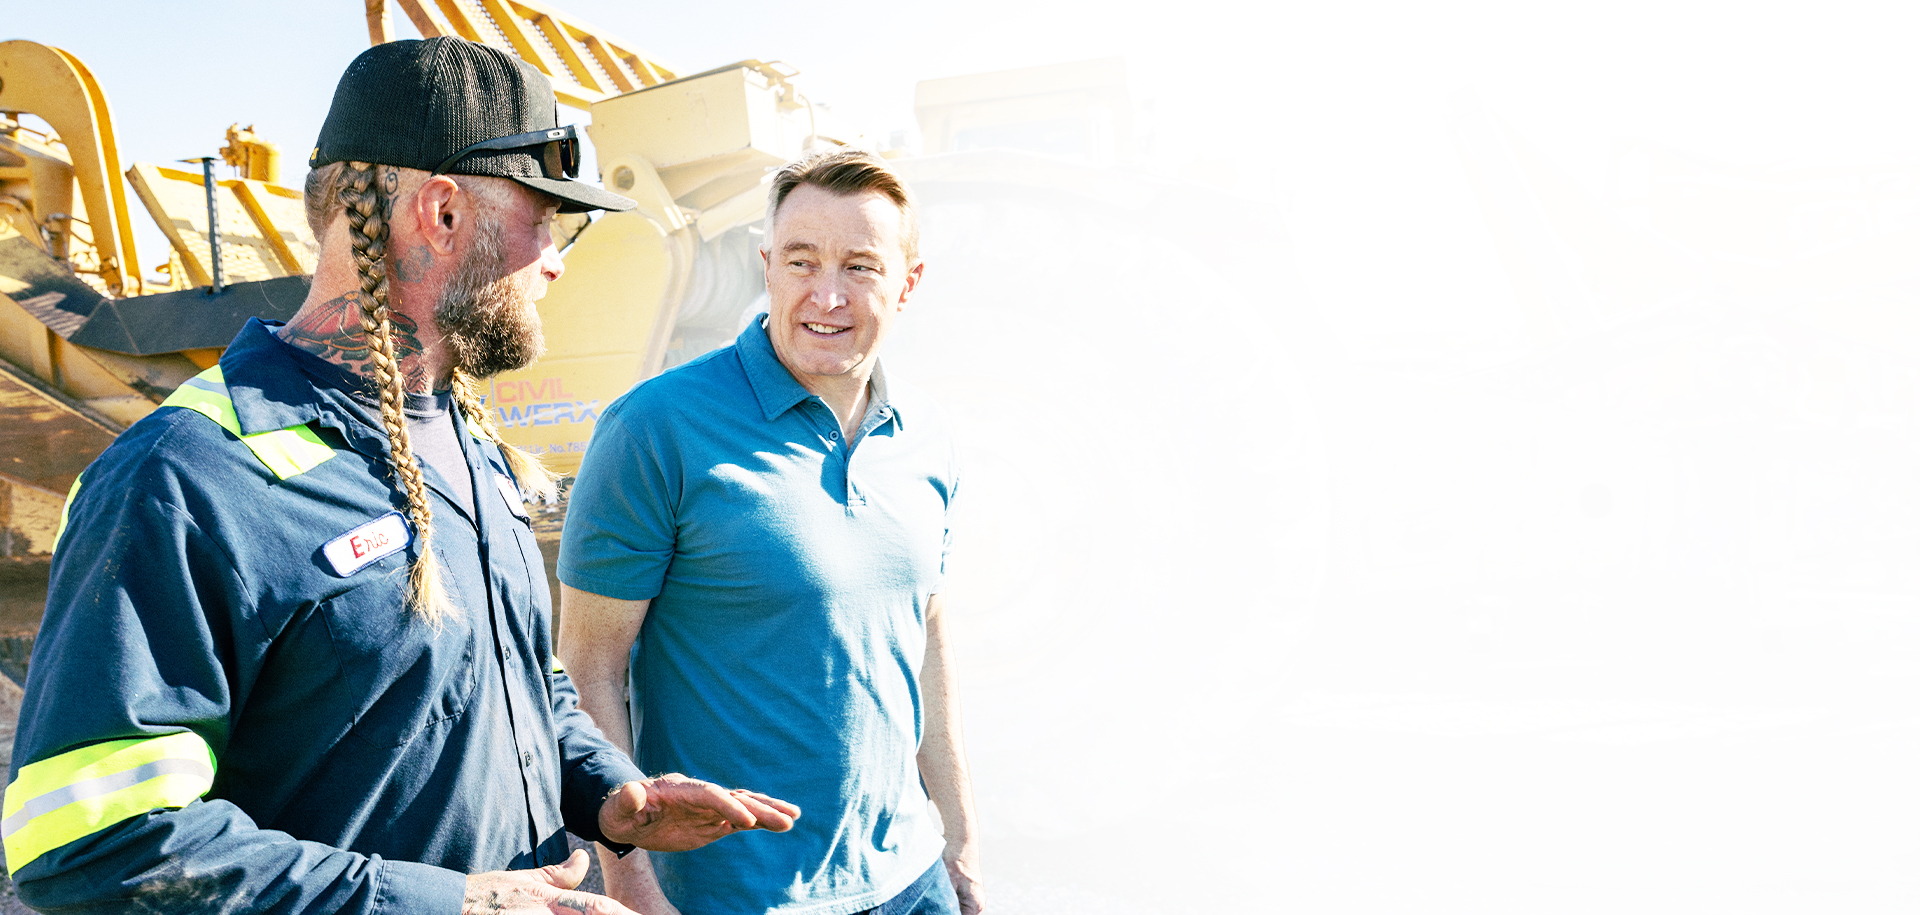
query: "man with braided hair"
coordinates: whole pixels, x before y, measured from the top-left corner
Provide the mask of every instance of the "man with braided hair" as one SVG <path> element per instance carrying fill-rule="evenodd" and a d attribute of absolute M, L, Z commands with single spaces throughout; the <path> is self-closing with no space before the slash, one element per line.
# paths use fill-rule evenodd
<path fill-rule="evenodd" d="M 543 348 L 534 302 L 563 269 L 549 233 L 554 212 L 631 207 L 633 202 L 572 180 L 578 159 L 545 77 L 500 51 L 454 38 L 384 44 L 361 54 L 344 75 L 310 163 L 308 215 L 323 248 L 307 300 L 287 325 L 250 321 L 219 360 L 111 446 L 78 480 L 57 545 L 48 606 L 29 676 L 0 832 L 19 896 L 37 909 L 79 912 L 471 913 L 572 911 L 632 915 L 612 900 L 575 891 L 589 858 L 568 850 L 567 831 L 612 849 L 688 850 L 744 829 L 788 830 L 799 810 L 786 802 L 673 774 L 647 779 L 593 727 L 552 653 L 547 588 L 522 496 L 551 490 L 551 476 L 500 437 L 476 395 L 477 379 L 531 362 Z"/>

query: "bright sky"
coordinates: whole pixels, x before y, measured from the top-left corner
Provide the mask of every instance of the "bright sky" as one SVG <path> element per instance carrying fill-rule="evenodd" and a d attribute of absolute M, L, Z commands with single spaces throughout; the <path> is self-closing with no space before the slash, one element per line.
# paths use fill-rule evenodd
<path fill-rule="evenodd" d="M 1920 58 L 1907 47 L 1913 16 L 1888 3 L 1754 5 L 1725 2 L 1633 2 L 1546 5 L 1483 0 L 1435 5 L 1396 0 L 1249 8 L 1223 1 L 1085 5 L 1053 0 L 981 0 L 961 6 L 860 0 L 793 13 L 767 0 L 743 0 L 725 5 L 569 0 L 561 8 L 691 73 L 745 58 L 784 61 L 803 70 L 802 89 L 874 137 L 912 128 L 913 86 L 921 79 L 1121 55 L 1159 168 L 1214 174 L 1255 200 L 1277 203 L 1308 260 L 1340 278 L 1371 273 L 1384 244 L 1409 275 L 1467 290 L 1485 285 L 1484 252 L 1456 240 L 1479 218 L 1462 210 L 1465 191 L 1448 127 L 1462 99 L 1475 99 L 1597 194 L 1622 147 L 1643 140 L 1717 160 L 1761 164 L 1806 160 L 1840 161 L 1920 149 L 1910 87 L 1920 86 Z M 215 153 L 228 123 L 251 124 L 281 146 L 294 173 L 319 126 L 338 73 L 368 42 L 358 2 L 272 3 L 213 0 L 188 4 L 75 0 L 12 4 L 0 32 L 65 48 L 91 66 L 114 107 L 123 159 L 160 162 Z M 1404 298 L 1417 283 L 1376 276 L 1358 280 L 1369 299 Z M 1310 266 L 1307 281 L 1328 302 L 1354 291 L 1347 280 L 1316 279 Z M 158 236 L 143 223 L 143 261 L 158 262 Z"/>
<path fill-rule="evenodd" d="M 965 5 L 857 1 L 795 15 L 766 0 L 741 0 L 724 6 L 573 0 L 557 5 L 681 68 L 698 70 L 749 57 L 783 60 L 800 68 L 811 95 L 880 132 L 911 126 L 911 95 L 918 80 L 1094 57 L 1127 56 L 1135 94 L 1180 131 L 1160 136 L 1169 153 L 1254 138 L 1249 154 L 1310 161 L 1422 129 L 1462 89 L 1476 89 L 1497 112 L 1567 151 L 1603 151 L 1624 138 L 1652 138 L 1716 157 L 1762 160 L 1920 146 L 1908 88 L 1920 84 L 1920 59 L 1906 45 L 1914 16 L 1885 3 L 1755 5 L 1713 2 L 1583 4 L 1585 11 L 1515 2 L 1315 4 L 1251 14 L 1228 2 L 1087 5 L 1056 0 L 983 0 Z M 359 2 L 275 3 L 205 0 L 191 4 L 77 0 L 12 4 L 0 33 L 57 45 L 80 56 L 101 80 L 120 120 L 121 143 L 136 157 L 156 160 L 212 153 L 226 124 L 251 121 L 290 151 L 307 147 L 341 67 L 367 43 Z"/>

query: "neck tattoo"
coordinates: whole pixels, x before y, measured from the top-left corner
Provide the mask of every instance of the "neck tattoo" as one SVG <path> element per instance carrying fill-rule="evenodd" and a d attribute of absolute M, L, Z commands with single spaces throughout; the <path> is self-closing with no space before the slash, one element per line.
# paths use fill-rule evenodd
<path fill-rule="evenodd" d="M 353 291 L 319 305 L 303 309 L 277 333 L 286 342 L 342 366 L 363 377 L 372 377 L 374 358 L 367 334 L 361 327 L 363 292 Z M 389 327 L 394 353 L 409 392 L 430 392 L 431 385 L 419 358 L 422 348 L 417 335 L 417 324 L 412 317 L 389 310 Z"/>

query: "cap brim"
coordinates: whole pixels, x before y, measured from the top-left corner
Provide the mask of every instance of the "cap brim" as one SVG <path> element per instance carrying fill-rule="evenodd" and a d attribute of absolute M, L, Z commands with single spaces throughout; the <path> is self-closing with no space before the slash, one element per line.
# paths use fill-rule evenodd
<path fill-rule="evenodd" d="M 541 177 L 503 176 L 511 180 L 552 195 L 562 201 L 559 211 L 563 213 L 578 213 L 596 210 L 624 211 L 636 208 L 637 202 L 631 199 L 582 182 Z"/>

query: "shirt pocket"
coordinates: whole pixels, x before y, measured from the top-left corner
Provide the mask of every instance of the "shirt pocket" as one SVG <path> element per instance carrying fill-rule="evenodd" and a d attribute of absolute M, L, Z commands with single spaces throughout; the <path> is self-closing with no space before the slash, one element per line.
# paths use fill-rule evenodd
<path fill-rule="evenodd" d="M 349 735 L 368 745 L 383 748 L 401 747 L 426 735 L 449 728 L 464 714 L 476 689 L 478 673 L 471 622 L 464 613 L 443 621 L 438 631 L 404 606 L 405 567 L 324 602 L 320 607 L 341 666 L 343 692 L 357 697 Z"/>
<path fill-rule="evenodd" d="M 494 483 L 509 513 L 527 527 L 531 528 L 530 509 L 522 493 L 510 476 L 496 469 L 492 473 Z"/>

